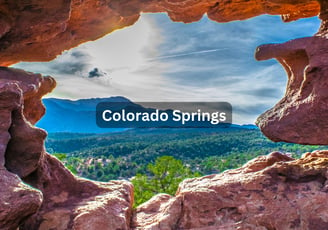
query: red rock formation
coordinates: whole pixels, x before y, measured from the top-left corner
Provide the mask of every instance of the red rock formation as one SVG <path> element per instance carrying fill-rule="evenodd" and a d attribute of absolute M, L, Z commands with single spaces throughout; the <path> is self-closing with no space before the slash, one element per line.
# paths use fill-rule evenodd
<path fill-rule="evenodd" d="M 0 208 L 0 230 L 13 230 L 17 229 L 19 225 L 23 223 L 27 218 L 36 212 L 41 205 L 43 199 L 41 198 L 43 197 L 41 192 L 23 183 L 18 176 L 11 173 L 3 169 L 0 169 Z"/>
<path fill-rule="evenodd" d="M 0 65 L 5 66 L 21 61 L 49 61 L 65 50 L 78 45 L 84 42 L 97 39 L 117 29 L 134 24 L 138 19 L 141 12 L 167 12 L 173 21 L 193 22 L 198 20 L 206 13 L 210 19 L 220 22 L 245 19 L 263 14 L 281 14 L 284 21 L 289 21 L 317 15 L 321 8 L 320 18 L 324 21 L 318 35 L 321 39 L 316 38 L 302 39 L 279 46 L 261 46 L 257 54 L 258 59 L 277 58 L 286 69 L 290 79 L 285 97 L 272 109 L 260 117 L 257 123 L 264 133 L 272 140 L 311 144 L 328 144 L 328 138 L 325 127 L 322 135 L 317 138 L 312 132 L 327 126 L 324 121 L 328 110 L 324 108 L 325 98 L 323 79 L 325 63 L 317 62 L 321 55 L 325 55 L 322 47 L 326 47 L 327 15 L 325 1 L 307 0 L 280 0 L 268 1 L 246 0 L 224 0 L 220 1 L 214 0 L 203 1 L 193 0 L 169 0 L 161 1 L 149 0 L 145 1 L 137 0 L 98 0 L 94 1 L 66 0 L 48 1 L 44 0 L 18 1 L 7 1 L 0 3 Z M 38 103 L 39 98 L 35 97 L 34 101 L 25 102 L 26 107 L 29 107 L 29 103 Z M 30 114 L 24 116 L 36 117 L 32 123 L 38 120 L 40 115 Z M 311 79 L 317 80 L 302 83 L 302 79 Z M 316 89 L 310 93 L 311 88 L 319 89 L 319 94 Z M 314 109 L 313 103 L 318 105 Z M 296 89 L 302 86 L 307 88 Z M 322 76 L 319 80 L 317 76 Z"/>
<path fill-rule="evenodd" d="M 328 47 L 328 40 L 319 36 L 298 39 L 282 44 L 276 44 L 260 46 L 257 50 L 256 56 L 258 60 L 264 60 L 270 58 L 276 58 L 284 67 L 288 75 L 288 80 L 286 92 L 284 98 L 277 103 L 275 107 L 262 114 L 257 120 L 257 124 L 263 133 L 271 139 L 275 141 L 282 141 L 306 144 L 328 144 L 328 128 L 327 124 L 328 110 L 327 77 L 328 63 L 325 63 L 328 57 L 327 53 L 323 47 Z"/>
<path fill-rule="evenodd" d="M 263 14 L 281 14 L 284 21 L 288 21 L 317 15 L 321 9 L 320 18 L 324 21 L 317 38 L 302 39 L 279 46 L 261 46 L 257 54 L 258 59 L 277 58 L 286 69 L 290 79 L 285 97 L 271 110 L 260 117 L 257 123 L 266 135 L 274 141 L 283 141 L 310 144 L 328 144 L 328 136 L 324 134 L 317 138 L 313 133 L 317 129 L 327 126 L 324 121 L 328 111 L 322 105 L 326 104 L 322 81 L 315 76 L 324 76 L 325 63 L 317 62 L 324 52 L 322 47 L 326 46 L 327 16 L 325 0 L 281 0 L 277 1 L 237 0 L 230 1 L 226 0 L 219 1 L 213 0 L 204 1 L 192 0 L 169 0 L 161 1 L 149 0 L 145 1 L 137 0 L 98 0 L 94 1 L 66 0 L 48 1 L 42 0 L 18 1 L 7 1 L 0 3 L 0 65 L 5 66 L 21 61 L 49 61 L 65 50 L 78 45 L 84 42 L 97 39 L 117 29 L 134 24 L 138 19 L 141 12 L 167 12 L 173 21 L 193 22 L 198 20 L 206 13 L 210 19 L 220 22 L 245 19 Z M 37 98 L 25 103 L 28 108 L 30 103 L 36 103 L 41 100 Z M 316 81 L 308 81 L 302 84 L 302 79 L 309 79 L 314 77 Z M 310 88 L 319 89 L 319 93 L 315 90 L 309 93 Z M 28 116 L 38 118 L 40 117 L 33 114 Z M 307 88 L 297 90 L 301 85 Z M 315 109 L 313 104 L 318 104 Z M 310 116 L 304 116 L 303 112 Z M 321 133 L 327 133 L 326 129 Z M 307 67 L 310 62 L 311 67 Z"/>
<path fill-rule="evenodd" d="M 205 229 L 209 230 L 228 229 L 282 229 L 306 229 L 317 230 L 328 229 L 328 217 L 327 213 L 328 205 L 326 201 L 328 189 L 328 151 L 318 151 L 311 153 L 307 153 L 300 160 L 295 160 L 283 154 L 276 152 L 269 155 L 256 158 L 239 169 L 229 170 L 221 174 L 186 180 L 181 183 L 175 197 L 160 194 L 154 197 L 149 201 L 138 207 L 135 213 L 132 225 L 134 229 Z"/>
<path fill-rule="evenodd" d="M 63 229 L 129 229 L 132 212 L 132 188 L 130 182 L 114 181 L 107 183 L 94 182 L 75 177 L 55 158 L 47 154 L 44 149 L 45 131 L 32 127 L 45 112 L 40 98 L 55 87 L 53 78 L 2 67 L 0 73 L 0 229 Z M 258 158 L 238 169 L 219 174 L 184 181 L 180 186 L 176 196 L 159 195 L 137 209 L 133 219 L 133 228 L 144 229 L 306 229 L 328 229 L 327 180 L 328 152 L 322 151 L 306 154 L 301 160 L 294 160 L 280 153 Z M 94 0 L 59 0 L 53 1 L 35 0 L 0 1 L 0 65 L 5 66 L 21 61 L 47 61 L 54 58 L 63 51 L 87 41 L 94 40 L 116 29 L 131 25 L 137 21 L 141 12 L 167 12 L 173 21 L 196 22 L 206 13 L 210 19 L 220 22 L 245 19 L 263 14 L 281 14 L 284 21 L 317 15 L 319 11 L 319 3 L 314 0 L 210 0 L 206 1 L 190 0 Z M 320 0 L 322 25 L 319 32 L 315 37 L 299 39 L 282 44 L 266 45 L 259 47 L 256 54 L 257 60 L 276 58 L 286 69 L 289 79 L 285 97 L 272 109 L 263 114 L 258 120 L 258 124 L 264 133 L 273 140 L 317 144 L 328 144 L 327 128 L 328 105 L 326 75 L 328 71 L 327 63 L 328 3 L 324 0 Z M 34 187 L 27 186 L 22 181 Z"/>
<path fill-rule="evenodd" d="M 0 70 L 1 81 L 3 86 L 1 96 L 1 109 L 3 126 L 2 135 L 6 135 L 7 141 L 3 141 L 3 151 L 6 151 L 6 168 L 20 176 L 21 178 L 26 176 L 36 170 L 40 157 L 44 151 L 44 140 L 47 134 L 42 130 L 31 126 L 26 120 L 28 120 L 33 124 L 44 114 L 45 110 L 41 102 L 41 96 L 46 93 L 51 91 L 55 86 L 54 80 L 50 77 L 41 78 L 41 75 L 29 73 L 16 69 L 10 69 L 2 67 Z"/>
<path fill-rule="evenodd" d="M 328 144 L 328 127 L 327 123 L 328 111 L 328 84 L 327 80 L 328 72 L 328 55 L 327 51 L 328 47 L 327 31 L 328 13 L 328 5 L 326 1 L 322 1 L 322 7 L 320 17 L 322 21 L 322 25 L 318 33 L 313 37 L 302 38 L 294 40 L 281 44 L 273 44 L 263 45 L 257 48 L 256 55 L 257 60 L 264 60 L 272 58 L 276 58 L 285 69 L 288 76 L 288 81 L 285 96 L 271 109 L 267 111 L 258 118 L 256 122 L 266 136 L 275 141 L 281 141 L 305 144 Z"/>
<path fill-rule="evenodd" d="M 31 217 L 21 226 L 21 230 L 27 230 L 36 229 L 43 230 L 54 229 L 61 230 L 74 229 L 78 230 L 121 229 L 129 229 L 133 200 L 132 193 L 132 185 L 126 181 L 113 181 L 105 183 L 97 182 L 75 177 L 64 167 L 60 161 L 48 154 L 44 154 L 38 168 L 35 172 L 24 179 L 24 181 L 43 192 L 44 200 L 40 210 Z"/>
<path fill-rule="evenodd" d="M 0 159 L 2 163 L 0 171 L 0 217 L 1 229 L 15 229 L 19 226 L 21 230 L 38 229 L 42 230 L 55 229 L 59 230 L 72 229 L 127 229 L 131 227 L 135 229 L 237 229 L 304 229 L 319 230 L 328 228 L 327 204 L 326 200 L 328 189 L 328 151 L 319 151 L 305 154 L 302 159 L 296 160 L 277 152 L 257 158 L 238 169 L 227 171 L 221 174 L 186 180 L 181 184 L 175 197 L 163 194 L 156 196 L 138 208 L 132 217 L 132 187 L 130 183 L 122 181 L 113 181 L 106 183 L 94 182 L 75 177 L 55 158 L 44 152 L 43 144 L 45 132 L 32 126 L 28 119 L 34 123 L 44 110 L 40 101 L 32 100 L 33 97 L 40 98 L 43 93 L 51 91 L 55 84 L 52 78 L 8 68 L 1 68 L 0 93 L 0 140 L 1 152 Z M 24 102 L 34 101 L 29 108 L 24 106 Z M 22 180 L 35 188 L 25 185 Z M 21 179 L 7 170 L 19 175 Z M 264 57 L 266 53 L 258 53 Z"/>
<path fill-rule="evenodd" d="M 54 58 L 64 50 L 74 47 L 84 42 L 97 39 L 116 29 L 134 24 L 138 19 L 141 12 L 167 12 L 171 19 L 175 21 L 191 22 L 199 20 L 206 12 L 210 19 L 220 22 L 245 19 L 263 14 L 283 15 L 283 20 L 288 21 L 317 15 L 319 11 L 319 4 L 314 0 L 284 0 L 276 1 L 236 0 L 231 1 L 225 0 L 220 1 L 214 0 L 203 1 L 193 0 L 167 0 L 163 1 L 151 0 L 144 1 L 138 0 L 88 0 L 84 1 L 76 0 L 58 0 L 54 1 L 40 0 L 17 0 L 15 1 L 1 1 L 0 6 L 0 66 L 6 66 L 21 61 L 48 61 Z"/>
<path fill-rule="evenodd" d="M 60 161 L 46 153 L 44 147 L 46 132 L 31 125 L 40 119 L 44 112 L 44 108 L 41 102 L 41 97 L 52 90 L 55 86 L 55 81 L 50 77 L 43 77 L 38 74 L 34 74 L 15 69 L 2 67 L 0 71 L 0 170 L 0 229 L 15 229 L 20 225 L 20 230 L 42 229 L 46 230 L 51 229 L 63 230 L 70 229 L 91 229 L 107 229 L 109 225 L 115 229 L 125 229 L 129 228 L 133 200 L 132 195 L 132 184 L 122 181 L 112 181 L 108 183 L 94 182 L 75 177 L 64 167 Z M 35 188 L 23 184 L 22 180 Z"/>
<path fill-rule="evenodd" d="M 12 72 L 5 68 L 0 68 L 0 74 L 1 78 L 0 83 L 0 184 L 0 223 L 1 229 L 15 229 L 28 217 L 36 212 L 41 205 L 43 198 L 42 193 L 24 184 L 18 176 L 7 171 L 7 169 L 21 176 L 27 175 L 35 170 L 39 161 L 40 155 L 44 152 L 43 141 L 45 137 L 45 132 L 41 130 L 33 128 L 24 118 L 23 113 L 23 99 L 24 95 L 29 95 L 36 94 L 39 88 L 44 88 L 40 80 L 38 84 L 31 84 L 30 79 L 41 80 L 39 76 L 15 70 Z M 19 79 L 23 74 L 27 84 L 22 83 Z M 42 110 L 42 106 L 33 108 L 38 110 Z M 17 72 L 17 77 L 13 73 Z M 22 142 L 19 144 L 16 142 Z"/>

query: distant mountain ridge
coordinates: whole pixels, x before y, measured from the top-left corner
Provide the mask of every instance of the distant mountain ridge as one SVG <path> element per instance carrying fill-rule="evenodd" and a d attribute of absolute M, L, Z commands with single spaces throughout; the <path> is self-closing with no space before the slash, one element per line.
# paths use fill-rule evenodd
<path fill-rule="evenodd" d="M 46 108 L 46 112 L 44 116 L 35 126 L 42 128 L 46 130 L 50 133 L 60 132 L 83 133 L 99 133 L 114 132 L 123 131 L 126 129 L 118 128 L 108 128 L 110 129 L 99 128 L 96 124 L 96 119 L 95 117 L 97 104 L 101 102 L 125 102 L 132 103 L 131 101 L 124 97 L 117 96 L 119 97 L 102 98 L 80 99 L 75 101 L 66 99 L 51 98 L 47 98 L 43 99 L 43 103 Z"/>
<path fill-rule="evenodd" d="M 76 111 L 91 111 L 95 110 L 95 107 L 98 103 L 103 102 L 128 102 L 132 103 L 130 100 L 124 97 L 120 96 L 114 96 L 116 97 L 102 98 L 91 98 L 87 99 L 71 100 L 67 99 L 51 98 L 46 98 L 42 100 L 45 105 L 50 103 L 54 103 L 61 107 L 65 109 L 72 109 Z"/>
<path fill-rule="evenodd" d="M 104 98 L 96 98 L 73 100 L 53 98 L 46 98 L 42 100 L 46 108 L 46 113 L 42 119 L 35 125 L 46 130 L 50 133 L 64 132 L 71 133 L 98 133 L 121 132 L 127 129 L 121 128 L 99 128 L 96 123 L 96 116 L 95 118 L 97 104 L 101 102 L 125 102 L 130 103 L 135 105 L 132 101 L 124 97 L 120 96 Z M 231 128 L 232 127 L 236 128 L 251 129 L 255 129 L 258 128 L 254 125 L 240 125 L 232 124 Z"/>

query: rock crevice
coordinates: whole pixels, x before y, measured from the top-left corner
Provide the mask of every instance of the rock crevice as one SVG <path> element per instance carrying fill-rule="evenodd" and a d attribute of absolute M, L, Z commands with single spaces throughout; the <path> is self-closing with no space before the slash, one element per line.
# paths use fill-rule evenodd
<path fill-rule="evenodd" d="M 321 26 L 318 32 L 315 36 L 292 40 L 282 44 L 269 44 L 260 46 L 257 48 L 255 56 L 257 60 L 266 60 L 274 57 L 285 69 L 288 76 L 288 80 L 285 95 L 273 108 L 267 111 L 258 118 L 256 123 L 267 137 L 274 141 L 281 141 L 304 144 L 328 144 L 328 125 L 327 121 L 328 113 L 328 95 L 327 90 L 328 84 L 327 80 L 328 70 L 328 39 L 327 35 L 328 7 L 327 1 L 319 0 L 320 12 L 319 17 L 322 21 Z"/>
<path fill-rule="evenodd" d="M 213 21 L 226 22 L 234 20 L 243 20 L 263 14 L 282 15 L 283 21 L 290 21 L 306 17 L 316 16 L 320 10 L 318 2 L 314 0 L 283 0 L 277 1 L 267 0 L 263 1 L 253 0 L 223 1 L 211 0 L 206 1 L 190 0 L 166 0 L 162 1 L 152 0 L 123 0 L 101 0 L 91 1 L 69 0 L 58 0 L 50 2 L 45 0 L 35 0 L 29 1 L 18 0 L 14 1 L 5 1 L 0 4 L 0 66 L 7 66 L 22 61 L 48 61 L 54 58 L 64 50 L 74 47 L 84 42 L 97 39 L 117 29 L 132 25 L 138 20 L 141 12 L 166 12 L 173 21 L 192 22 L 200 20 L 205 13 Z"/>
<path fill-rule="evenodd" d="M 286 70 L 288 77 L 286 92 L 283 98 L 271 109 L 267 111 L 258 118 L 256 123 L 264 134 L 272 140 L 290 142 L 304 144 L 328 144 L 328 127 L 326 118 L 328 117 L 328 97 L 327 90 L 328 84 L 326 76 L 328 72 L 327 54 L 328 48 L 328 40 L 321 36 L 315 36 L 313 37 L 301 38 L 281 44 L 269 44 L 258 47 L 256 53 L 257 60 L 264 60 L 272 58 L 276 58 Z"/>
<path fill-rule="evenodd" d="M 220 174 L 207 176 L 201 178 L 189 179 L 181 183 L 175 197 L 159 194 L 136 209 L 132 225 L 134 229 L 214 229 L 289 229 L 307 229 L 316 230 L 328 228 L 327 201 L 328 177 L 328 151 L 316 151 L 304 155 L 301 159 L 296 160 L 284 154 L 277 152 L 257 158 L 238 169 L 230 170 Z"/>
<path fill-rule="evenodd" d="M 45 110 L 40 98 L 55 87 L 55 79 L 11 68 L 0 67 L 0 228 L 6 230 L 55 229 L 59 230 L 70 229 L 80 230 L 85 229 L 217 229 L 328 229 L 327 199 L 328 151 L 319 151 L 305 154 L 301 159 L 296 160 L 277 152 L 257 158 L 238 169 L 227 171 L 221 174 L 186 180 L 180 186 L 175 197 L 159 194 L 132 212 L 133 194 L 132 186 L 128 181 L 95 182 L 75 177 L 55 158 L 45 152 L 44 143 L 46 132 L 33 126 L 42 116 Z M 284 22 L 317 15 L 323 21 L 319 31 L 314 37 L 301 38 L 281 44 L 271 44 L 260 46 L 256 52 L 256 59 L 261 60 L 276 58 L 287 71 L 288 83 L 285 96 L 277 105 L 260 116 L 256 123 L 271 140 L 308 144 L 328 144 L 328 82 L 326 76 L 328 72 L 327 16 L 328 4 L 326 0 L 237 0 L 207 1 L 185 0 L 97 0 L 93 1 L 67 0 L 50 1 L 42 0 L 19 0 L 0 2 L 0 66 L 7 66 L 20 61 L 49 61 L 65 50 L 85 42 L 97 39 L 117 29 L 134 24 L 142 12 L 166 12 L 173 21 L 193 22 L 198 20 L 206 13 L 210 19 L 220 22 L 245 19 L 263 14 L 280 14 Z"/>
<path fill-rule="evenodd" d="M 0 192 L 0 229 L 14 230 L 18 227 L 29 230 L 34 229 L 46 230 L 51 229 L 63 230 L 70 229 L 91 229 L 108 229 L 108 225 L 116 229 L 129 229 L 133 199 L 132 185 L 125 181 L 113 181 L 106 183 L 95 182 L 75 177 L 59 160 L 45 152 L 44 143 L 46 132 L 33 126 L 42 116 L 45 110 L 41 101 L 41 97 L 52 90 L 56 86 L 53 78 L 30 73 L 15 69 L 2 67 L 0 71 L 0 161 L 0 181 L 1 185 Z"/>

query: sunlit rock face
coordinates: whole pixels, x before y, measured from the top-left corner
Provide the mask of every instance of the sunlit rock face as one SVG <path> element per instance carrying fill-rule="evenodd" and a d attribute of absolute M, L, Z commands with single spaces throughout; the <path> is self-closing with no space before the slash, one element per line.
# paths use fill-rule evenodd
<path fill-rule="evenodd" d="M 162 194 L 156 196 L 136 209 L 132 223 L 133 229 L 157 230 L 168 229 L 206 229 L 211 230 L 224 229 L 248 229 L 252 230 L 273 229 L 287 230 L 292 229 L 304 229 L 319 230 L 328 228 L 327 200 L 328 185 L 327 181 L 328 173 L 328 151 L 317 151 L 305 154 L 300 160 L 295 160 L 283 154 L 275 152 L 267 156 L 259 157 L 249 162 L 239 169 L 229 170 L 221 174 L 192 179 L 188 179 L 181 183 L 175 197 Z"/>
<path fill-rule="evenodd" d="M 26 219 L 36 212 L 42 206 L 43 197 L 41 192 L 23 183 L 20 178 L 16 175 L 11 173 L 6 170 L 0 170 L 0 223 L 1 229 L 5 230 L 9 230 L 18 229 L 19 225 L 23 223 Z"/>
<path fill-rule="evenodd" d="M 176 196 L 159 195 L 140 207 L 132 214 L 133 193 L 131 183 L 123 181 L 113 181 L 106 183 L 94 182 L 75 177 L 55 158 L 45 152 L 44 143 L 46 132 L 33 126 L 45 112 L 40 98 L 55 87 L 55 79 L 15 69 L 0 67 L 0 227 L 7 230 L 16 229 L 24 230 L 39 229 L 49 230 L 80 229 L 216 229 L 328 229 L 327 202 L 327 180 L 328 156 L 326 151 L 308 153 L 299 161 L 279 153 L 255 159 L 239 169 L 231 170 L 221 174 L 186 180 L 180 186 Z M 18 0 L 0 2 L 0 65 L 5 66 L 22 61 L 49 61 L 65 50 L 87 41 L 94 40 L 117 29 L 134 24 L 138 19 L 141 12 L 167 12 L 173 21 L 196 22 L 206 13 L 210 19 L 220 22 L 245 19 L 263 14 L 280 14 L 285 21 L 317 15 L 321 11 L 322 26 L 316 36 L 294 40 L 286 43 L 260 46 L 255 53 L 258 60 L 276 58 L 285 68 L 289 78 L 285 97 L 272 109 L 261 115 L 257 122 L 263 133 L 273 140 L 312 144 L 328 144 L 327 81 L 327 5 L 326 1 L 302 0 L 273 0 L 269 1 L 247 0 L 198 1 L 168 0 L 164 1 L 150 0 L 59 0 L 53 1 L 37 0 Z"/>
<path fill-rule="evenodd" d="M 33 126 L 42 116 L 45 111 L 41 101 L 41 97 L 52 90 L 56 85 L 54 79 L 12 68 L 1 67 L 0 72 L 0 196 L 0 229 L 16 229 L 19 225 L 21 230 L 42 229 L 46 230 L 53 229 L 63 230 L 70 229 L 86 229 L 86 226 L 92 226 L 96 229 L 105 229 L 111 226 L 115 229 L 128 229 L 132 212 L 132 184 L 122 181 L 114 181 L 106 183 L 94 182 L 75 177 L 63 165 L 60 161 L 45 152 L 44 143 L 46 132 Z"/>
<path fill-rule="evenodd" d="M 87 41 L 95 40 L 117 29 L 133 25 L 138 19 L 141 12 L 166 12 L 173 21 L 191 22 L 198 21 L 205 13 L 211 19 L 218 22 L 226 22 L 236 20 L 243 20 L 263 14 L 282 15 L 283 21 L 291 21 L 301 18 L 315 16 L 320 13 L 320 17 L 323 21 L 320 31 L 315 37 L 292 41 L 285 44 L 261 46 L 257 51 L 258 60 L 276 58 L 285 68 L 289 77 L 286 95 L 275 107 L 259 117 L 257 124 L 267 137 L 275 141 L 283 141 L 308 144 L 328 144 L 328 126 L 326 120 L 327 115 L 325 89 L 326 32 L 327 22 L 326 1 L 306 0 L 272 0 L 261 1 L 255 0 L 223 1 L 211 0 L 206 1 L 190 0 L 167 0 L 163 1 L 151 0 L 144 1 L 138 0 L 97 0 L 93 1 L 67 0 L 48 1 L 44 0 L 18 1 L 5 1 L 0 4 L 0 66 L 5 66 L 22 61 L 50 61 L 63 51 L 69 49 Z M 315 134 L 316 130 L 321 130 L 320 135 Z"/>
<path fill-rule="evenodd" d="M 272 58 L 276 58 L 285 69 L 288 76 L 288 81 L 285 96 L 271 109 L 267 111 L 258 118 L 256 122 L 266 136 L 275 141 L 281 141 L 305 144 L 328 144 L 328 79 L 328 41 L 327 37 L 328 7 L 326 1 L 323 1 L 321 12 L 319 18 L 323 21 L 319 31 L 315 36 L 297 39 L 281 44 L 269 44 L 258 47 L 255 55 L 258 60 L 264 60 Z"/>
<path fill-rule="evenodd" d="M 41 84 L 32 84 L 29 77 L 29 74 L 22 71 L 13 70 L 12 72 L 3 67 L 0 71 L 0 163 L 0 223 L 1 229 L 15 229 L 27 218 L 38 210 L 41 206 L 43 199 L 42 193 L 23 183 L 21 179 L 16 175 L 25 176 L 34 171 L 37 167 L 40 156 L 44 152 L 43 142 L 45 135 L 44 131 L 34 128 L 24 119 L 23 110 L 24 95 L 29 95 L 36 94 L 39 88 L 42 88 L 42 84 L 38 75 L 32 75 L 32 80 Z M 17 79 L 23 75 L 26 79 L 26 85 Z M 41 107 L 34 109 L 43 110 Z M 17 72 L 17 78 L 13 73 Z M 17 145 L 19 141 L 23 145 Z"/>
<path fill-rule="evenodd" d="M 0 105 L 1 119 L 2 153 L 0 153 L 4 163 L 3 156 L 6 159 L 5 164 L 6 168 L 12 172 L 18 175 L 22 178 L 27 176 L 31 173 L 36 170 L 41 156 L 44 152 L 44 140 L 46 136 L 46 132 L 31 125 L 33 124 L 43 116 L 45 109 L 41 102 L 41 97 L 52 90 L 55 86 L 55 82 L 53 78 L 49 77 L 43 77 L 39 74 L 29 73 L 21 70 L 2 67 L 0 70 L 0 80 L 1 90 Z"/>
<path fill-rule="evenodd" d="M 317 15 L 319 11 L 319 4 L 314 0 L 296 0 L 263 1 L 253 0 L 225 1 L 210 0 L 206 1 L 192 0 L 166 0 L 162 1 L 152 0 L 92 0 L 81 1 L 77 0 L 58 0 L 54 1 L 40 0 L 16 0 L 14 1 L 1 1 L 0 6 L 0 66 L 5 66 L 22 61 L 48 61 L 54 58 L 64 50 L 74 47 L 84 42 L 97 39 L 117 29 L 134 24 L 138 19 L 141 12 L 167 12 L 170 18 L 174 21 L 192 22 L 197 21 L 206 13 L 210 19 L 220 22 L 245 19 L 263 14 L 283 15 L 283 20 L 288 21 Z"/>

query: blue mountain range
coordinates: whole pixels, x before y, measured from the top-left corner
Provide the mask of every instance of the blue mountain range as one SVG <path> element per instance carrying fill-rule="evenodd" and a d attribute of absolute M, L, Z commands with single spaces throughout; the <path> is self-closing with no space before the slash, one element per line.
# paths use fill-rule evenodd
<path fill-rule="evenodd" d="M 46 112 L 42 119 L 35 125 L 38 127 L 46 130 L 50 133 L 60 132 L 83 133 L 99 133 L 116 132 L 123 131 L 126 129 L 118 128 L 99 128 L 96 123 L 96 107 L 98 103 L 103 102 L 122 102 L 133 103 L 126 98 L 122 97 L 111 97 L 109 98 L 97 98 L 74 100 L 63 99 L 53 98 L 47 98 L 43 99 L 43 103 L 46 108 Z"/>
<path fill-rule="evenodd" d="M 50 133 L 64 132 L 69 133 L 100 133 L 119 132 L 127 130 L 126 128 L 99 128 L 96 123 L 96 107 L 98 103 L 103 102 L 122 102 L 136 106 L 137 105 L 125 97 L 117 96 L 118 97 L 100 98 L 93 98 L 87 99 L 73 100 L 53 98 L 47 98 L 43 99 L 43 103 L 46 108 L 46 112 L 42 119 L 36 124 L 36 126 L 46 130 Z M 251 125 L 241 125 L 232 124 L 231 127 L 233 128 L 254 129 L 258 127 Z"/>

